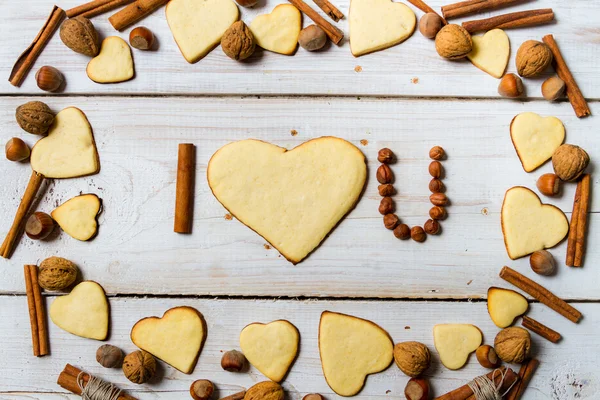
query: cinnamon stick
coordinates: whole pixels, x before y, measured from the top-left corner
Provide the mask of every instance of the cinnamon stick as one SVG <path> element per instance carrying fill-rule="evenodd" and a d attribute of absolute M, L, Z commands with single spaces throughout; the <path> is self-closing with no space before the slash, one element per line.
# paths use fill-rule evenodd
<path fill-rule="evenodd" d="M 40 356 L 40 350 L 39 329 L 37 323 L 36 307 L 33 292 L 33 288 L 30 270 L 29 265 L 24 265 L 24 273 L 27 299 L 30 322 L 33 350 L 33 356 Z"/>
<path fill-rule="evenodd" d="M 523 363 L 520 369 L 518 374 L 520 379 L 518 383 L 513 386 L 510 391 L 506 394 L 505 400 L 519 400 L 524 392 L 534 373 L 539 365 L 539 361 L 536 359 L 531 359 Z"/>
<path fill-rule="evenodd" d="M 484 11 L 502 7 L 524 0 L 469 0 L 447 5 L 441 7 L 444 18 L 448 19 L 455 18 Z"/>
<path fill-rule="evenodd" d="M 590 175 L 586 173 L 578 184 L 578 188 L 581 184 L 580 195 L 581 193 L 580 208 L 577 217 L 577 231 L 575 244 L 574 267 L 581 267 L 583 264 L 583 259 L 585 251 L 587 224 L 587 216 L 589 208 L 590 194 Z"/>
<path fill-rule="evenodd" d="M 89 374 L 88 374 L 69 364 L 67 364 L 64 369 L 60 374 L 56 383 L 65 389 L 75 394 L 80 395 L 82 394 L 82 390 L 79 386 L 77 379 L 80 373 L 83 383 L 84 389 L 89 381 Z M 118 400 L 137 400 L 137 399 L 122 392 L 118 397 Z"/>
<path fill-rule="evenodd" d="M 423 1 L 421 0 L 408 0 L 409 2 L 422 11 L 426 13 L 433 13 L 439 15 L 444 25 L 446 25 L 447 21 Z"/>
<path fill-rule="evenodd" d="M 28 265 L 30 273 L 31 283 L 33 293 L 35 308 L 37 322 L 39 346 L 39 355 L 42 356 L 49 354 L 48 347 L 48 334 L 46 321 L 45 306 L 38 280 L 38 269 L 36 265 Z"/>
<path fill-rule="evenodd" d="M 567 244 L 566 261 L 566 265 L 573 267 L 575 259 L 576 240 L 577 232 L 577 226 L 579 219 L 580 206 L 581 198 L 581 185 L 578 183 L 576 187 L 576 191 L 575 193 L 568 237 Z"/>
<path fill-rule="evenodd" d="M 519 377 L 511 368 L 507 368 L 503 366 L 486 374 L 487 378 L 494 381 L 494 385 L 497 386 L 503 378 L 502 384 L 499 390 L 501 394 L 518 381 Z M 466 400 L 473 396 L 474 394 L 471 388 L 467 384 L 450 392 L 435 398 L 434 400 Z"/>
<path fill-rule="evenodd" d="M 576 82 L 565 61 L 553 36 L 554 35 L 547 35 L 542 38 L 544 43 L 548 45 L 553 54 L 553 65 L 558 75 L 565 83 L 567 96 L 578 118 L 581 118 L 591 115 L 591 112 L 587 103 Z"/>
<path fill-rule="evenodd" d="M 323 29 L 331 41 L 337 45 L 343 39 L 344 33 L 338 28 L 334 26 L 322 17 L 312 8 L 302 0 L 287 0 L 291 3 L 310 18 L 313 22 Z"/>
<path fill-rule="evenodd" d="M 546 326 L 539 322 L 527 316 L 523 316 L 521 324 L 524 327 L 539 335 L 553 343 L 557 343 L 562 337 L 559 333 Z"/>
<path fill-rule="evenodd" d="M 95 9 L 113 1 L 114 0 L 93 0 L 89 2 L 75 7 L 70 9 L 66 10 L 66 16 L 69 18 L 73 18 Z"/>
<path fill-rule="evenodd" d="M 517 287 L 560 314 L 576 324 L 582 318 L 582 314 L 576 309 L 552 293 L 547 289 L 516 271 L 504 265 L 499 275 L 503 279 Z"/>
<path fill-rule="evenodd" d="M 12 69 L 9 78 L 9 82 L 14 86 L 19 87 L 35 62 L 37 58 L 53 35 L 58 26 L 59 26 L 65 17 L 65 12 L 60 7 L 54 6 L 48 18 L 29 47 L 19 56 Z"/>
<path fill-rule="evenodd" d="M 170 0 L 137 0 L 123 9 L 109 17 L 109 21 L 116 30 L 120 31 L 137 22 L 168 2 Z"/>
<path fill-rule="evenodd" d="M 344 18 L 344 15 L 340 10 L 327 0 L 313 0 L 315 4 L 317 4 L 321 9 L 324 12 L 333 20 L 336 22 L 340 21 L 339 20 Z"/>
<path fill-rule="evenodd" d="M 176 201 L 174 225 L 174 231 L 178 233 L 191 233 L 193 221 L 194 191 L 195 175 L 195 145 L 187 143 L 181 143 L 178 148 L 178 164 L 177 173 L 176 196 Z"/>
<path fill-rule="evenodd" d="M 484 31 L 488 31 L 495 28 L 504 29 L 524 27 L 541 25 L 552 22 L 554 19 L 554 14 L 552 9 L 536 9 L 499 15 L 489 18 L 463 22 L 462 25 L 468 32 L 472 33 Z"/>
<path fill-rule="evenodd" d="M 113 0 L 109 2 L 97 7 L 87 11 L 80 15 L 86 18 L 91 18 L 98 15 L 108 12 L 125 5 L 132 3 L 135 0 Z"/>
<path fill-rule="evenodd" d="M 27 214 L 44 179 L 44 176 L 34 171 L 33 171 L 24 195 L 20 203 L 12 225 L 4 241 L 0 247 L 0 256 L 6 258 L 10 258 L 18 236 L 22 233 L 22 229 L 26 219 Z"/>
<path fill-rule="evenodd" d="M 241 400 L 245 397 L 246 391 L 244 390 L 240 392 L 238 392 L 220 399 L 221 400 Z"/>

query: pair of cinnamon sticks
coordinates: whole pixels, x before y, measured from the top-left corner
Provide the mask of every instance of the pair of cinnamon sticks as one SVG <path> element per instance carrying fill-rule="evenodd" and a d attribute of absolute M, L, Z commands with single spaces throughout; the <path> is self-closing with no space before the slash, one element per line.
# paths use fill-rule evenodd
<path fill-rule="evenodd" d="M 587 226 L 587 214 L 589 210 L 590 194 L 590 184 L 591 178 L 589 174 L 585 174 L 582 179 L 578 182 L 574 199 L 573 208 L 571 217 L 567 248 L 566 261 L 567 265 L 573 267 L 581 267 L 583 264 L 583 259 L 585 251 L 585 247 Z"/>
<path fill-rule="evenodd" d="M 523 363 L 519 371 L 518 375 L 519 379 L 505 396 L 505 400 L 519 400 L 522 396 L 534 373 L 539 365 L 539 361 L 536 359 L 529 359 Z"/>
<path fill-rule="evenodd" d="M 48 334 L 45 310 L 45 305 L 38 282 L 38 269 L 36 265 L 25 265 L 24 268 L 25 283 L 31 330 L 34 356 L 43 356 L 49 354 L 48 343 Z"/>

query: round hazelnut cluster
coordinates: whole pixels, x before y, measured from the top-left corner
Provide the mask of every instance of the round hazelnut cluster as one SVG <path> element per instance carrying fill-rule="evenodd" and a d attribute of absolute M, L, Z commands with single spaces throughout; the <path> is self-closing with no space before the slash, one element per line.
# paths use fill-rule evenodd
<path fill-rule="evenodd" d="M 426 240 L 427 234 L 434 235 L 440 233 L 440 227 L 439 220 L 445 219 L 447 215 L 445 207 L 448 203 L 448 199 L 444 193 L 445 187 L 441 179 L 443 172 L 443 168 L 440 161 L 445 157 L 445 152 L 443 148 L 439 146 L 434 146 L 428 154 L 433 161 L 429 164 L 429 172 L 432 178 L 429 184 L 429 188 L 431 192 L 430 200 L 433 205 L 429 212 L 430 219 L 426 221 L 423 227 L 419 226 L 410 227 L 400 221 L 399 217 L 395 213 L 395 204 L 391 196 L 396 193 L 393 184 L 394 176 L 389 164 L 395 162 L 395 154 L 388 148 L 379 149 L 378 160 L 381 164 L 377 170 L 376 177 L 379 183 L 378 189 L 379 193 L 382 197 L 379 208 L 379 212 L 383 215 L 384 226 L 388 229 L 393 231 L 394 235 L 399 239 L 404 240 L 411 238 L 418 242 L 422 242 Z"/>

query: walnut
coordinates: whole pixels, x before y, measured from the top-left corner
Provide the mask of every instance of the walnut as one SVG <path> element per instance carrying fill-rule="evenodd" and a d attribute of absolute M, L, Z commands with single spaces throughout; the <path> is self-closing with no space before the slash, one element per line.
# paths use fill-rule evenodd
<path fill-rule="evenodd" d="M 532 77 L 540 75 L 551 63 L 553 59 L 553 55 L 549 47 L 545 44 L 541 42 L 533 40 L 527 40 L 519 48 L 516 55 L 516 65 L 518 74 L 523 77 Z"/>
<path fill-rule="evenodd" d="M 424 344 L 417 342 L 412 341 L 408 342 L 397 343 L 394 348 L 393 353 L 396 364 L 402 372 L 411 377 L 416 377 L 423 373 L 430 365 L 430 351 Z"/>
<path fill-rule="evenodd" d="M 59 291 L 67 288 L 76 280 L 78 273 L 78 268 L 74 263 L 66 259 L 59 257 L 51 257 L 42 261 L 39 268 L 38 283 L 44 289 L 51 291 Z"/>
<path fill-rule="evenodd" d="M 96 355 L 96 359 L 99 364 L 106 368 L 118 368 L 122 366 L 123 358 L 123 354 L 122 350 L 115 346 L 108 344 L 104 344 L 97 349 Z"/>
<path fill-rule="evenodd" d="M 458 59 L 466 57 L 471 51 L 473 46 L 472 38 L 468 31 L 459 25 L 453 24 L 448 24 L 439 31 L 435 38 L 435 43 L 436 49 L 439 55 L 445 58 L 452 59 Z"/>
<path fill-rule="evenodd" d="M 522 363 L 529 355 L 531 344 L 530 334 L 527 330 L 519 327 L 509 327 L 499 332 L 496 337 L 494 343 L 494 348 L 498 356 L 506 363 Z"/>
<path fill-rule="evenodd" d="M 67 47 L 76 52 L 91 57 L 97 56 L 100 50 L 98 37 L 98 33 L 90 20 L 82 16 L 76 16 L 78 17 L 68 19 L 60 26 L 60 38 Z"/>
<path fill-rule="evenodd" d="M 222 37 L 221 42 L 222 49 L 226 55 L 232 59 L 240 61 L 249 57 L 254 53 L 256 45 L 252 33 L 243 21 L 237 21 L 228 28 Z"/>
<path fill-rule="evenodd" d="M 20 127 L 24 130 L 30 133 L 40 135 L 45 135 L 53 122 L 55 115 L 45 103 L 38 101 L 31 101 L 16 108 L 16 119 Z"/>
<path fill-rule="evenodd" d="M 156 371 L 156 359 L 149 353 L 142 350 L 138 350 L 127 355 L 124 360 L 122 368 L 125 375 L 131 382 L 141 384 L 146 382 L 153 377 Z"/>
<path fill-rule="evenodd" d="M 284 392 L 281 386 L 275 382 L 269 381 L 265 381 L 256 384 L 248 389 L 245 394 L 244 400 L 284 400 Z"/>
<path fill-rule="evenodd" d="M 568 144 L 563 144 L 557 148 L 552 156 L 552 162 L 555 173 L 562 181 L 573 181 L 579 178 L 587 167 L 590 160 L 589 156 L 585 150 L 577 146 Z"/>

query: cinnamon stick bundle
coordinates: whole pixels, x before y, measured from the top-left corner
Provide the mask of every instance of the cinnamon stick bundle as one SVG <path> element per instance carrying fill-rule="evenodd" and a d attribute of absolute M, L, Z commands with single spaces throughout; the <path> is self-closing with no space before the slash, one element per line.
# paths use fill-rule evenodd
<path fill-rule="evenodd" d="M 195 145 L 187 143 L 181 143 L 178 148 L 178 164 L 177 173 L 176 196 L 175 218 L 174 223 L 174 231 L 178 233 L 191 233 L 193 221 L 194 191 L 195 175 Z"/>
<path fill-rule="evenodd" d="M 455 18 L 488 10 L 490 10 L 506 6 L 524 0 L 469 0 L 447 5 L 441 7 L 444 18 L 448 19 Z"/>
<path fill-rule="evenodd" d="M 142 19 L 153 12 L 160 7 L 168 2 L 170 0 L 136 0 L 120 11 L 109 17 L 109 21 L 116 30 L 121 31 Z"/>
<path fill-rule="evenodd" d="M 426 13 L 433 13 L 439 15 L 444 25 L 446 25 L 447 21 L 423 1 L 421 0 L 408 0 L 409 2 L 422 11 Z"/>
<path fill-rule="evenodd" d="M 520 379 L 511 389 L 506 395 L 505 400 L 519 400 L 527 387 L 534 373 L 539 365 L 539 361 L 536 359 L 531 359 L 523 363 L 519 371 L 518 375 Z"/>
<path fill-rule="evenodd" d="M 24 265 L 24 272 L 26 291 L 32 336 L 33 352 L 34 356 L 43 356 L 49 354 L 48 345 L 48 335 L 45 312 L 45 304 L 42 297 L 40 287 L 38 283 L 38 269 L 36 265 Z"/>
<path fill-rule="evenodd" d="M 524 327 L 541 336 L 547 340 L 553 343 L 557 343 L 562 337 L 559 333 L 546 326 L 539 322 L 527 316 L 523 316 L 521 324 Z"/>
<path fill-rule="evenodd" d="M 536 9 L 534 10 L 530 10 L 505 14 L 500 15 L 489 18 L 463 22 L 462 25 L 468 32 L 472 33 L 491 30 L 496 28 L 503 29 L 517 28 L 522 27 L 536 26 L 549 23 L 554 21 L 554 14 L 552 9 Z"/>
<path fill-rule="evenodd" d="M 65 368 L 60 374 L 56 383 L 65 389 L 75 394 L 80 395 L 82 394 L 82 389 L 79 385 L 77 380 L 79 375 L 82 374 L 83 387 L 85 388 L 90 378 L 89 374 L 88 374 L 69 364 L 66 364 Z M 137 399 L 121 392 L 117 400 L 137 400 Z"/>
<path fill-rule="evenodd" d="M 343 39 L 344 33 L 338 28 L 334 26 L 322 17 L 312 8 L 302 0 L 287 0 L 291 3 L 302 12 L 307 15 L 310 19 L 322 29 L 323 29 L 331 41 L 337 45 Z"/>
<path fill-rule="evenodd" d="M 503 381 L 498 393 L 502 394 L 504 393 L 514 384 L 519 381 L 519 377 L 511 368 L 507 368 L 503 366 L 496 370 L 490 372 L 486 375 L 489 379 L 494 381 L 496 388 L 501 381 Z M 469 400 L 474 399 L 474 394 L 471 388 L 467 384 L 450 392 L 435 398 L 434 400 Z"/>
<path fill-rule="evenodd" d="M 333 20 L 336 22 L 344 18 L 344 14 L 328 0 L 313 0 L 317 6 Z"/>

